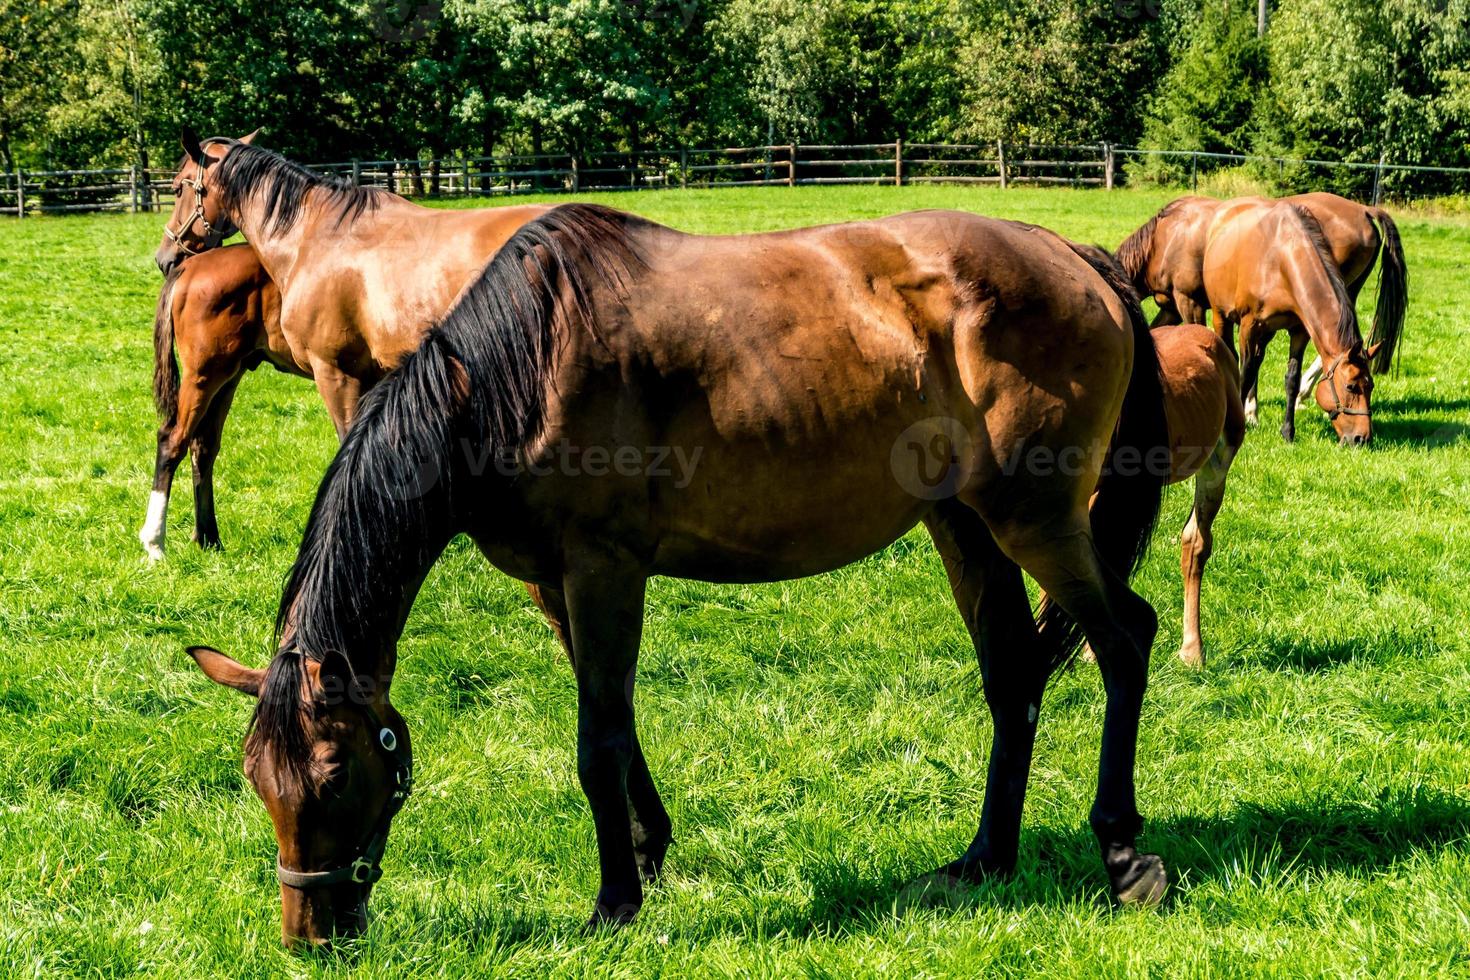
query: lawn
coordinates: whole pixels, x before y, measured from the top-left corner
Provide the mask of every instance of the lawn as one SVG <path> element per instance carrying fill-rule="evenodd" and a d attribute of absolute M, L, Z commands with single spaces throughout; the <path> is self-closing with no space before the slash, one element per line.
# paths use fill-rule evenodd
<path fill-rule="evenodd" d="M 1321 412 L 1303 413 L 1295 446 L 1280 441 L 1282 340 L 1263 371 L 1262 419 L 1234 468 L 1203 595 L 1209 669 L 1195 673 L 1176 662 L 1181 601 L 1176 540 L 1191 494 L 1174 488 L 1138 586 L 1163 619 L 1142 726 L 1138 773 L 1145 847 L 1163 854 L 1176 884 L 1159 910 L 1114 912 L 1086 817 L 1095 782 L 1103 697 L 1095 671 L 1084 664 L 1054 680 L 1044 705 L 1018 872 L 942 909 L 905 906 L 902 885 L 961 851 L 977 821 L 990 731 L 971 645 L 951 604 L 938 557 L 921 531 L 847 570 L 807 580 L 743 588 L 661 579 L 651 587 L 639 687 L 640 734 L 674 820 L 677 843 L 635 926 L 615 934 L 581 935 L 598 874 L 591 821 L 574 772 L 575 689 L 561 653 L 520 590 L 459 540 L 429 577 L 401 643 L 395 701 L 414 730 L 419 787 L 395 825 L 368 935 L 331 953 L 294 956 L 280 949 L 273 834 L 239 764 L 249 702 L 204 680 L 182 648 L 207 642 L 257 666 L 267 661 L 275 601 L 336 438 L 311 385 L 263 370 L 241 385 L 216 477 L 224 552 L 191 547 L 188 478 L 177 484 L 166 563 L 146 567 L 137 539 L 151 477 L 155 426 L 149 388 L 158 216 L 104 216 L 0 222 L 0 759 L 0 958 L 5 975 L 566 974 L 587 976 L 941 974 L 1467 974 L 1470 965 L 1470 414 L 1470 217 L 1404 216 L 1412 295 L 1401 370 L 1375 392 L 1375 444 L 1364 452 L 1339 449 Z M 781 188 L 598 197 L 692 232 L 772 229 L 942 205 L 1039 223 L 1078 239 L 1115 244 L 1168 197 L 1162 193 L 999 189 Z"/>

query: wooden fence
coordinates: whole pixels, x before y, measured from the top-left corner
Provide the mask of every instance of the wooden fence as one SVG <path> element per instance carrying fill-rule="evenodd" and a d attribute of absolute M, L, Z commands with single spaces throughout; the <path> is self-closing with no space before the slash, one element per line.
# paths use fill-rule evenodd
<path fill-rule="evenodd" d="M 382 187 L 408 197 L 494 196 L 533 193 L 573 193 L 670 188 L 836 184 L 903 185 L 933 183 L 1013 185 L 1057 185 L 1111 189 L 1123 180 L 1121 161 L 1152 156 L 1171 162 L 1178 180 L 1197 185 L 1202 160 L 1206 167 L 1250 161 L 1296 167 L 1344 168 L 1371 183 L 1373 200 L 1381 197 L 1385 173 L 1470 175 L 1470 169 L 1342 162 L 1117 147 L 1111 144 L 1059 145 L 996 143 L 916 143 L 896 142 L 837 145 L 797 144 L 660 151 L 607 151 L 594 154 L 540 154 L 344 161 L 315 165 L 313 170 L 359 185 Z M 85 211 L 156 211 L 172 207 L 171 170 L 118 169 L 0 173 L 0 216 Z M 1470 189 L 1467 178 L 1458 189 Z"/>

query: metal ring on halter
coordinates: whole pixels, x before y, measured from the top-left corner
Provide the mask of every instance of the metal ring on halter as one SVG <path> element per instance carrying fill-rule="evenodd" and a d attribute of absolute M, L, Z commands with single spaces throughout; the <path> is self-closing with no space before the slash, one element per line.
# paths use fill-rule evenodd
<path fill-rule="evenodd" d="M 302 871 L 286 868 L 278 856 L 276 870 L 278 878 L 283 885 L 301 889 L 326 887 L 347 882 L 363 885 L 375 883 L 382 877 L 381 859 L 384 852 L 391 822 L 406 801 L 412 790 L 413 782 L 411 756 L 400 749 L 400 742 L 395 732 L 382 721 L 370 705 L 364 704 L 360 706 L 372 726 L 377 729 L 376 743 L 387 756 L 394 776 L 395 786 L 357 857 L 345 865 L 322 871 Z"/>

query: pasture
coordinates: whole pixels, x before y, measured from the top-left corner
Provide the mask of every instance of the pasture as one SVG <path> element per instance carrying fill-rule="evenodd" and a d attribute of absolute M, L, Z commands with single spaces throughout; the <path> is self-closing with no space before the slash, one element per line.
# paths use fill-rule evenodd
<path fill-rule="evenodd" d="M 907 904 L 902 886 L 960 852 L 977 821 L 990 731 L 972 651 L 933 548 L 920 529 L 871 559 L 825 577 L 738 588 L 663 580 L 651 587 L 639 688 L 639 735 L 674 819 L 676 844 L 635 925 L 615 934 L 580 934 L 597 875 L 592 826 L 574 768 L 575 689 L 560 649 L 521 590 L 459 540 L 431 574 L 403 637 L 393 699 L 413 729 L 419 788 L 395 824 L 368 934 L 330 953 L 292 956 L 281 949 L 272 826 L 239 769 L 248 702 L 205 681 L 182 648 L 205 642 L 256 666 L 266 663 L 278 592 L 336 438 L 312 385 L 264 369 L 241 384 L 216 473 L 224 552 L 193 549 L 187 479 L 176 485 L 167 562 L 146 567 L 138 541 L 155 449 L 149 382 L 159 216 L 106 216 L 0 222 L 0 765 L 0 959 L 7 975 L 544 974 L 1083 974 L 1445 974 L 1470 970 L 1470 395 L 1470 219 L 1404 214 L 1400 220 L 1412 281 L 1401 373 L 1381 379 L 1374 396 L 1375 445 L 1363 452 L 1340 449 L 1322 412 L 1302 411 L 1294 446 L 1279 440 L 1284 337 L 1274 344 L 1262 375 L 1262 418 L 1234 466 L 1203 593 L 1208 669 L 1196 673 L 1175 661 L 1181 601 L 1176 534 L 1189 513 L 1189 489 L 1171 489 L 1153 551 L 1136 583 L 1162 618 L 1140 736 L 1138 780 L 1144 847 L 1167 861 L 1175 886 L 1157 911 L 1113 912 L 1086 817 L 1094 789 L 1103 699 L 1095 669 L 1083 663 L 1054 679 L 1044 704 L 1017 873 L 938 909 Z M 944 206 L 1030 221 L 1112 247 L 1168 198 L 1163 192 L 908 188 L 778 189 L 654 193 L 597 199 L 694 232 L 756 231 Z"/>

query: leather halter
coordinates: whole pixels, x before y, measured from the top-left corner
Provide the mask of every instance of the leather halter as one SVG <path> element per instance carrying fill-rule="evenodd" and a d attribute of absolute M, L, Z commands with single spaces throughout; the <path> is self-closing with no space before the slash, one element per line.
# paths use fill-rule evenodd
<path fill-rule="evenodd" d="M 1324 373 L 1322 380 L 1326 383 L 1331 393 L 1334 406 L 1328 413 L 1329 420 L 1334 420 L 1341 415 L 1370 417 L 1370 411 L 1366 409 L 1353 408 L 1344 406 L 1334 378 L 1335 372 L 1351 353 L 1350 349 L 1338 355 L 1331 363 Z"/>
<path fill-rule="evenodd" d="M 217 231 L 205 217 L 203 201 L 204 197 L 203 166 L 196 163 L 196 174 L 193 179 L 187 182 L 195 191 L 195 204 L 193 212 L 177 231 L 172 228 L 170 222 L 166 222 L 163 235 L 171 241 L 188 256 L 198 255 L 214 246 L 209 243 L 210 237 Z M 202 248 L 194 249 L 185 243 L 182 236 L 197 222 L 201 223 L 204 232 Z"/>
<path fill-rule="evenodd" d="M 370 704 L 362 704 L 361 708 L 372 727 L 377 729 L 376 744 L 387 759 L 393 774 L 394 787 L 357 857 L 348 864 L 324 871 L 302 871 L 285 868 L 278 855 L 276 866 L 277 877 L 283 885 L 300 889 L 313 889 L 349 882 L 361 885 L 371 885 L 382 877 L 381 859 L 384 852 L 391 823 L 411 793 L 413 782 L 411 757 L 391 728 L 384 724 Z"/>

